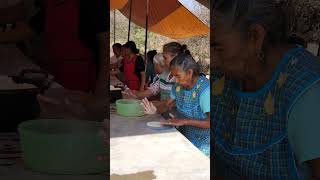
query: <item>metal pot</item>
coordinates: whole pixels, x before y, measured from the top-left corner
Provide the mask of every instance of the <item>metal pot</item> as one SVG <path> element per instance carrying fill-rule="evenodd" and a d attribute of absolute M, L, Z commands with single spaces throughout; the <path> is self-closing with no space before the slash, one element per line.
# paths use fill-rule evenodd
<path fill-rule="evenodd" d="M 37 99 L 37 95 L 44 92 L 45 90 L 49 88 L 52 81 L 48 78 L 49 76 L 47 72 L 38 70 L 30 69 L 26 69 L 21 72 L 15 76 L 1 76 L 0 81 L 0 111 L 1 121 L 0 132 L 9 132 L 16 131 L 17 125 L 23 121 L 34 119 L 38 117 L 40 113 L 40 107 L 39 103 Z"/>

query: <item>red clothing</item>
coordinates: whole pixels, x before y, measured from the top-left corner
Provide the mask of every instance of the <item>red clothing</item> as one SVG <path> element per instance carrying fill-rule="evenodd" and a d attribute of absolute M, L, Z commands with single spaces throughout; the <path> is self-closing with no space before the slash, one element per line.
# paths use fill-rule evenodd
<path fill-rule="evenodd" d="M 93 52 L 79 39 L 79 16 L 80 18 L 79 0 L 68 0 L 58 4 L 59 0 L 46 0 L 46 11 L 45 30 L 46 42 L 49 58 L 49 70 L 55 77 L 58 83 L 67 88 L 72 90 L 89 91 L 94 89 L 96 74 L 96 66 L 93 59 Z"/>
<path fill-rule="evenodd" d="M 135 73 L 135 64 L 137 59 L 137 55 L 133 55 L 135 56 L 131 59 L 129 61 L 128 58 L 126 58 L 123 60 L 124 66 L 124 70 L 125 84 L 132 90 L 139 90 L 140 88 L 140 81 L 136 74 Z"/>

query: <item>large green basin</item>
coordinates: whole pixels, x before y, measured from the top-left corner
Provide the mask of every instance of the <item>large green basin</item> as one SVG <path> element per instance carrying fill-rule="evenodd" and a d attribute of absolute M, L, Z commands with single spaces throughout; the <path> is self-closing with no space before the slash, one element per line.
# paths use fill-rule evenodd
<path fill-rule="evenodd" d="M 26 121 L 20 124 L 18 128 L 24 163 L 26 167 L 34 171 L 52 174 L 90 174 L 106 172 L 107 167 L 107 163 L 102 161 L 97 161 L 97 156 L 100 155 L 106 154 L 107 147 L 103 140 L 102 134 L 100 132 L 103 123 L 90 121 L 70 120 L 64 120 L 62 119 L 58 120 L 52 119 L 48 120 L 42 119 L 44 120 L 36 120 Z"/>
<path fill-rule="evenodd" d="M 116 103 L 117 113 L 122 116 L 130 117 L 134 117 L 143 116 L 144 114 L 142 105 L 140 104 L 141 102 L 141 100 L 129 99 L 120 99 L 116 101 Z"/>

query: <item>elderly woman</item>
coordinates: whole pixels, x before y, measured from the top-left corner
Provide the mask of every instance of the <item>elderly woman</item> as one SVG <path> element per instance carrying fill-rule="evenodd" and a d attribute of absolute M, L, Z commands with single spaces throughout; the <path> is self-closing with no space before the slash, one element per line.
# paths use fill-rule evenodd
<path fill-rule="evenodd" d="M 320 179 L 320 144 L 316 139 L 319 135 L 319 110 L 317 105 L 320 97 L 320 64 L 318 59 L 301 47 L 287 44 L 286 29 L 286 19 L 284 15 L 282 4 L 275 0 L 224 0 L 215 3 L 213 19 L 215 30 L 213 35 L 212 50 L 214 66 L 222 72 L 218 77 L 211 77 L 214 81 L 212 85 L 213 100 L 212 111 L 214 158 L 215 175 L 235 179 Z"/>
<path fill-rule="evenodd" d="M 170 70 L 172 74 L 176 79 L 176 83 L 173 87 L 171 92 L 170 97 L 167 101 L 167 106 L 171 106 L 175 101 L 178 112 L 177 116 L 163 123 L 170 125 L 179 126 L 178 130 L 205 154 L 209 156 L 210 150 L 210 84 L 208 79 L 204 76 L 200 74 L 200 67 L 190 55 L 189 55 L 183 53 L 176 56 L 170 64 Z M 145 98 L 143 104 L 146 114 L 153 114 L 157 112 L 157 108 Z"/>

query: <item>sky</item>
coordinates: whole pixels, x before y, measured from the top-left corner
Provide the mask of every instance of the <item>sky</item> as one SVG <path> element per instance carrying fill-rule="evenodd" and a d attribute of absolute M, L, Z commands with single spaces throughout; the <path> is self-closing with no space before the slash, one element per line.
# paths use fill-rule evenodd
<path fill-rule="evenodd" d="M 194 0 L 178 0 L 179 2 L 185 6 L 185 7 L 191 11 L 195 10 L 194 9 L 193 7 L 196 5 L 200 4 Z"/>

